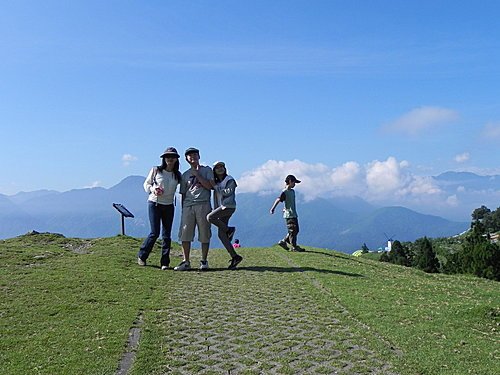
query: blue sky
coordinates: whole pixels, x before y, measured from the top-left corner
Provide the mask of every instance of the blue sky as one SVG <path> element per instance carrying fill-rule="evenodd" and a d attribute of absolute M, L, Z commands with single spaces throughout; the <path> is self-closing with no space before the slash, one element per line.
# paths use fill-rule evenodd
<path fill-rule="evenodd" d="M 240 181 L 241 192 L 281 188 L 286 173 L 296 173 L 309 184 L 302 188 L 311 194 L 356 193 L 373 202 L 397 195 L 415 200 L 437 192 L 427 177 L 449 170 L 472 171 L 481 174 L 500 174 L 500 49 L 499 2 L 491 1 L 176 1 L 3 1 L 0 6 L 0 156 L 2 163 L 0 194 L 9 194 L 48 188 L 60 191 L 93 186 L 111 187 L 128 175 L 146 175 L 150 167 L 159 162 L 158 156 L 167 146 L 176 146 L 181 153 L 191 145 L 200 148 L 202 162 L 210 164 L 219 159 L 226 161 L 231 174 Z"/>

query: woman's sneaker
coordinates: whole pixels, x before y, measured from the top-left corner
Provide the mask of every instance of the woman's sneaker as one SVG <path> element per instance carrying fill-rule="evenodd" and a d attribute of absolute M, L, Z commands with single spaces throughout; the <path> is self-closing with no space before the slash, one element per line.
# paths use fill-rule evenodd
<path fill-rule="evenodd" d="M 203 271 L 206 270 L 208 270 L 209 266 L 208 267 L 208 262 L 209 261 L 205 260 L 206 261 L 200 260 L 200 265 L 199 269 Z"/>
<path fill-rule="evenodd" d="M 174 267 L 174 270 L 177 271 L 186 271 L 191 269 L 190 262 L 188 261 L 182 261 L 178 266 Z"/>
<path fill-rule="evenodd" d="M 239 255 L 237 255 L 230 260 L 230 264 L 228 268 L 229 269 L 231 270 L 236 269 L 237 265 L 244 259 Z"/>
<path fill-rule="evenodd" d="M 146 266 L 146 261 L 144 261 L 140 258 L 138 256 L 137 262 L 139 266 Z"/>

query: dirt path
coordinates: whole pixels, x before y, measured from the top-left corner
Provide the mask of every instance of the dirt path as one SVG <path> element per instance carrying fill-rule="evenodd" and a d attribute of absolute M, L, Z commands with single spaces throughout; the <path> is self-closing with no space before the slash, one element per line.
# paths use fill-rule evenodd
<path fill-rule="evenodd" d="M 259 256 L 248 266 L 235 271 L 226 271 L 221 268 L 202 273 L 197 271 L 170 273 L 172 284 L 153 298 L 163 299 L 162 308 L 144 312 L 144 318 L 148 327 L 163 338 L 160 343 L 148 340 L 148 330 L 142 333 L 140 350 L 159 350 L 158 374 L 380 374 L 393 374 L 390 365 L 386 363 L 379 352 L 368 349 L 366 341 L 359 329 L 351 329 L 354 323 L 345 309 L 313 282 L 315 270 L 304 270 L 294 264 L 293 254 L 283 252 L 276 257 L 272 267 L 257 263 L 263 261 Z"/>

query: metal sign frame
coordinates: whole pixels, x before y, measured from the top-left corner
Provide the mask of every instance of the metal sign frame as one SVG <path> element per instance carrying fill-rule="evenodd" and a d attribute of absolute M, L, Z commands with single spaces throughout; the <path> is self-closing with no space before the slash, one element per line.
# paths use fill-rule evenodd
<path fill-rule="evenodd" d="M 125 227 L 124 218 L 127 217 L 134 218 L 134 216 L 126 207 L 121 204 L 117 203 L 113 203 L 113 207 L 121 214 L 121 234 L 124 235 L 125 235 Z"/>

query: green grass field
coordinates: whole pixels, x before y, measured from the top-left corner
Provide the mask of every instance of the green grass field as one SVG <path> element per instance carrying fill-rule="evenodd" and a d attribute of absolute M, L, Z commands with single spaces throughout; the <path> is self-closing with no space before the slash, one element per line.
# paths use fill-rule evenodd
<path fill-rule="evenodd" d="M 468 276 L 432 274 L 336 252 L 306 247 L 306 253 L 287 252 L 278 247 L 241 249 L 244 260 L 236 271 L 226 270 L 229 258 L 225 250 L 215 249 L 210 252 L 210 272 L 160 270 L 158 248 L 152 253 L 147 268 L 136 265 L 136 254 L 142 240 L 123 236 L 93 240 L 71 239 L 49 234 L 37 234 L 0 241 L 0 374 L 302 374 L 500 374 L 500 283 Z M 172 266 L 181 261 L 180 252 L 177 246 L 173 251 Z M 194 250 L 192 264 L 196 266 L 200 251 Z"/>

